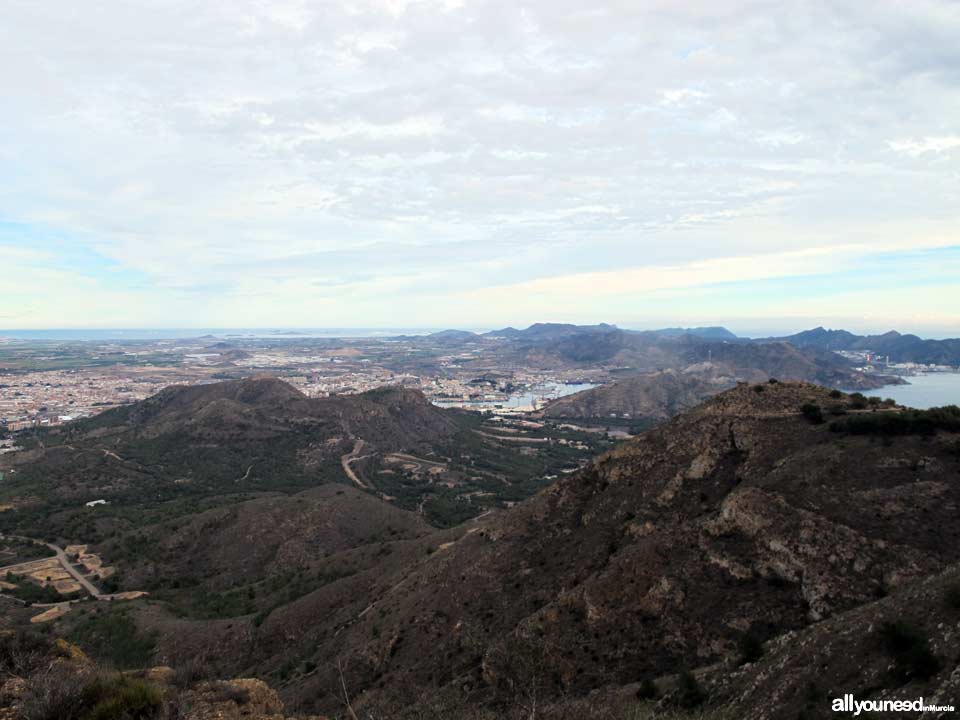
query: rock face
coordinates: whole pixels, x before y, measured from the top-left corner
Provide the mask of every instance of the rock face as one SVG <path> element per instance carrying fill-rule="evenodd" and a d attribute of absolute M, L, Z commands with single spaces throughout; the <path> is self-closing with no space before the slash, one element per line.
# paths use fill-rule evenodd
<path fill-rule="evenodd" d="M 928 705 L 956 705 L 960 696 L 960 668 L 957 664 L 957 641 L 960 636 L 960 568 L 956 567 L 909 586 L 883 599 L 862 606 L 797 632 L 787 633 L 767 643 L 760 660 L 740 666 L 719 666 L 707 669 L 702 676 L 704 686 L 717 705 L 724 705 L 731 716 L 750 720 L 777 720 L 788 707 L 808 718 L 838 717 L 831 709 L 831 700 L 849 693 L 860 700 L 911 700 L 922 697 Z M 891 645 L 891 639 L 915 643 L 903 652 Z M 896 717 L 919 717 L 920 713 L 910 713 Z M 890 636 L 899 627 L 900 636 Z M 940 717 L 937 712 L 922 717 Z"/>
<path fill-rule="evenodd" d="M 185 693 L 180 702 L 185 710 L 184 720 L 283 720 L 283 704 L 275 692 L 261 680 L 253 679 L 238 679 L 227 681 L 214 681 L 202 683 Z"/>

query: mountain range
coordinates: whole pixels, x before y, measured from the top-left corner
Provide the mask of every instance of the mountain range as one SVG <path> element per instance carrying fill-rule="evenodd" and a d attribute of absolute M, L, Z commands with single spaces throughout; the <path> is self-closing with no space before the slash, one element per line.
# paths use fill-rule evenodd
<path fill-rule="evenodd" d="M 878 335 L 858 335 L 845 330 L 830 330 L 820 327 L 787 336 L 756 338 L 739 337 L 728 329 L 719 326 L 686 328 L 676 327 L 645 331 L 622 329 L 610 324 L 580 325 L 557 323 L 538 323 L 521 330 L 509 327 L 480 334 L 457 330 L 448 330 L 426 336 L 429 340 L 440 340 L 450 342 L 481 342 L 485 340 L 503 340 L 530 346 L 557 343 L 562 355 L 563 343 L 573 348 L 592 342 L 598 349 L 590 360 L 607 360 L 622 349 L 648 346 L 660 340 L 679 339 L 748 344 L 787 343 L 797 348 L 827 351 L 850 350 L 871 351 L 879 356 L 889 357 L 892 362 L 913 362 L 929 364 L 960 365 L 960 339 L 931 340 L 893 331 Z M 571 360 L 587 359 L 581 351 L 572 355 Z"/>
<path fill-rule="evenodd" d="M 814 347 L 825 350 L 853 350 L 870 351 L 879 356 L 889 357 L 892 362 L 909 362 L 955 366 L 960 365 L 960 339 L 945 339 L 941 340 L 923 339 L 913 334 L 903 334 L 893 331 L 878 335 L 857 335 L 844 330 L 828 330 L 821 327 L 792 335 L 768 340 L 788 342 L 798 347 Z"/>

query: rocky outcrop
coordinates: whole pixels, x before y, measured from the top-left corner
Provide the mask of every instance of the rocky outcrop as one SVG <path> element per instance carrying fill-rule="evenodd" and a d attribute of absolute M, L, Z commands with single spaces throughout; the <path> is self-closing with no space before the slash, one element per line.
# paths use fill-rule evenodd
<path fill-rule="evenodd" d="M 177 673 L 170 667 L 158 667 L 122 674 L 108 672 L 95 664 L 77 647 L 61 640 L 52 642 L 39 638 L 6 632 L 0 639 L 0 719 L 5 720 L 33 720 L 40 717 L 61 720 L 82 720 L 89 717 L 179 718 L 183 720 L 328 720 L 323 716 L 288 716 L 277 692 L 260 679 L 244 679 L 203 681 L 184 688 L 178 681 Z"/>

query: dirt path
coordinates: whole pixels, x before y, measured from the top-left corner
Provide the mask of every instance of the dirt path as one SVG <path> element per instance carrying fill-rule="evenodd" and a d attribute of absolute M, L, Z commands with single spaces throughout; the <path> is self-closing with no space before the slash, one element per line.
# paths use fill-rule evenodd
<path fill-rule="evenodd" d="M 389 458 L 396 458 L 414 463 L 437 467 L 446 468 L 446 464 L 441 462 L 423 459 L 408 454 L 400 453 L 393 453 L 387 457 Z"/>
<path fill-rule="evenodd" d="M 109 457 L 118 461 L 122 463 L 127 463 L 127 461 L 112 451 L 105 448 L 101 448 L 101 449 L 105 456 Z"/>
<path fill-rule="evenodd" d="M 483 437 L 503 442 L 524 443 L 547 443 L 551 442 L 551 438 L 538 438 L 526 436 L 501 436 L 477 430 L 473 431 Z"/>
<path fill-rule="evenodd" d="M 360 479 L 351 467 L 352 462 L 373 456 L 372 454 L 361 456 L 360 454 L 365 444 L 364 440 L 358 438 L 355 442 L 353 450 L 349 453 L 342 456 L 341 461 L 342 468 L 350 480 L 363 490 L 370 490 L 371 488 Z"/>

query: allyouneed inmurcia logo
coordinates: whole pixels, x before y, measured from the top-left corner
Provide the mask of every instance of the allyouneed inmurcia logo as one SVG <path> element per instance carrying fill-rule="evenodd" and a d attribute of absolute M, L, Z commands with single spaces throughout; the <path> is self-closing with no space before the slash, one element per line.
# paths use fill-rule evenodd
<path fill-rule="evenodd" d="M 832 711 L 837 712 L 848 712 L 858 717 L 862 712 L 955 712 L 954 705 L 929 705 L 921 698 L 910 700 L 869 700 L 861 701 L 855 700 L 852 694 L 846 694 L 841 698 L 835 698 L 832 702 Z"/>

